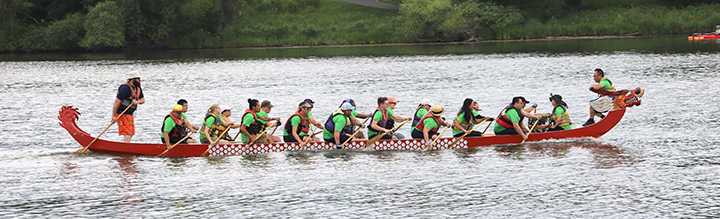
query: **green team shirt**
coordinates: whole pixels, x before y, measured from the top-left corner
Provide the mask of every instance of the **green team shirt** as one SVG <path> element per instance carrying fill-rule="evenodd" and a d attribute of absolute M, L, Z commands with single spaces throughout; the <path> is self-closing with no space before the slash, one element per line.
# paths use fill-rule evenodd
<path fill-rule="evenodd" d="M 561 107 L 557 107 L 555 110 L 554 114 L 557 116 L 562 116 L 565 112 L 565 110 Z M 572 125 L 568 125 L 564 126 L 560 126 L 564 129 L 567 130 L 572 129 Z"/>
<path fill-rule="evenodd" d="M 299 128 L 300 123 L 301 125 L 302 120 L 300 116 L 292 116 L 289 123 L 290 123 L 291 126 L 297 127 Z M 291 134 L 286 131 L 288 130 L 283 129 L 283 136 L 291 136 Z M 300 136 L 306 136 L 309 135 L 305 132 L 302 132 L 302 131 L 297 135 Z M 309 126 L 309 123 L 308 124 Z M 291 130 L 292 132 L 292 129 Z"/>
<path fill-rule="evenodd" d="M 356 111 L 357 110 L 352 110 L 350 117 L 355 117 L 360 113 Z"/>
<path fill-rule="evenodd" d="M 207 127 L 213 126 L 211 125 L 215 122 L 215 118 L 213 115 L 205 120 L 205 124 L 207 125 Z M 200 133 L 199 139 L 203 139 L 206 138 L 206 135 L 204 135 L 204 127 L 202 131 L 201 129 L 201 135 Z M 211 133 L 210 134 L 214 137 L 216 137 L 215 134 Z M 208 130 L 211 132 L 212 132 L 212 129 Z"/>
<path fill-rule="evenodd" d="M 242 125 L 245 125 L 247 130 L 247 127 L 248 129 L 250 125 L 255 122 L 255 118 L 253 117 L 252 113 L 247 113 L 242 119 Z M 247 136 L 243 133 L 241 133 L 241 141 L 245 142 L 250 138 Z"/>
<path fill-rule="evenodd" d="M 378 121 L 378 124 L 383 118 L 382 114 L 379 110 L 375 112 L 375 113 L 372 120 L 376 121 Z M 388 115 L 388 119 L 389 121 L 394 113 L 389 107 L 387 110 Z M 371 136 L 377 134 L 377 132 L 372 131 L 368 129 L 368 136 Z M 371 120 L 371 124 L 370 124 L 371 126 L 372 122 Z M 384 128 L 383 126 L 382 128 Z"/>
<path fill-rule="evenodd" d="M 605 79 L 602 79 L 599 83 L 603 85 L 603 89 L 606 90 L 612 90 L 612 85 L 609 80 Z"/>
<path fill-rule="evenodd" d="M 417 112 L 415 116 L 420 117 L 418 118 L 422 118 L 425 114 L 427 114 L 428 111 L 424 108 L 420 108 Z"/>
<path fill-rule="evenodd" d="M 323 134 L 324 139 L 334 139 L 334 131 L 337 131 L 342 132 L 342 131 L 348 123 L 348 119 L 343 115 L 341 114 L 337 114 L 339 115 L 335 115 L 332 119 L 334 123 L 335 126 L 333 130 L 328 129 L 324 129 Z"/>
<path fill-rule="evenodd" d="M 434 129 L 439 127 L 438 123 L 435 120 L 435 119 L 428 117 L 429 118 L 425 119 L 423 123 L 424 127 L 426 127 L 430 129 Z M 418 131 L 422 132 L 424 131 L 417 128 L 418 127 L 413 127 L 414 130 L 418 130 Z"/>
<path fill-rule="evenodd" d="M 465 112 L 463 112 L 459 114 L 457 119 L 455 120 L 458 122 L 465 122 L 465 120 L 464 116 Z M 459 134 L 464 132 L 461 130 L 456 130 L 454 126 L 453 127 L 453 134 Z M 480 114 L 475 110 L 472 110 L 473 118 L 473 119 Z"/>
<path fill-rule="evenodd" d="M 506 115 L 511 122 L 514 122 L 519 123 L 519 117 L 517 109 L 512 108 L 515 110 L 507 110 Z M 496 122 L 496 123 L 493 130 L 494 130 L 495 133 L 500 132 L 507 129 L 501 126 Z"/>
<path fill-rule="evenodd" d="M 260 117 L 267 117 L 269 118 L 268 114 L 267 113 L 267 112 L 261 110 L 261 111 L 255 114 L 258 116 L 258 120 L 261 124 L 265 125 L 268 121 L 263 121 L 265 120 L 260 119 Z"/>

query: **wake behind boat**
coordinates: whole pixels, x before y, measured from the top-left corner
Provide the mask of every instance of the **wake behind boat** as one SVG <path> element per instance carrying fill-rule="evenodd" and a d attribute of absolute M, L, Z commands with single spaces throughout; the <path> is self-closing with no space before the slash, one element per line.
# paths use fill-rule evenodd
<path fill-rule="evenodd" d="M 562 131 L 535 133 L 530 134 L 526 142 L 534 142 L 551 139 L 588 138 L 597 138 L 611 130 L 624 116 L 626 108 L 620 108 L 609 112 L 605 118 L 595 124 L 584 127 Z M 232 143 L 215 145 L 208 152 L 205 156 L 225 156 L 259 154 L 292 150 L 301 150 L 301 144 L 295 143 L 253 144 L 254 145 Z M 93 152 L 98 153 L 127 154 L 158 156 L 168 148 L 165 144 L 157 143 L 130 143 L 110 141 L 98 139 L 87 149 Z M 466 137 L 460 140 L 450 148 L 449 147 L 456 138 L 440 138 L 432 146 L 433 150 L 470 148 L 474 147 L 521 143 L 523 139 L 518 135 L 507 135 L 501 136 Z M 78 109 L 71 106 L 63 106 L 59 112 L 60 126 L 66 129 L 73 138 L 82 146 L 90 144 L 95 138 L 77 126 L 76 121 L 79 117 Z M 367 147 L 372 150 L 407 151 L 419 151 L 426 148 L 421 139 L 406 139 L 402 140 L 381 140 Z M 210 144 L 179 144 L 163 155 L 173 157 L 200 157 L 208 148 Z M 335 148 L 335 144 L 324 142 L 309 142 L 305 150 L 329 150 Z M 344 149 L 357 150 L 364 150 L 367 141 L 350 141 L 345 145 Z"/>

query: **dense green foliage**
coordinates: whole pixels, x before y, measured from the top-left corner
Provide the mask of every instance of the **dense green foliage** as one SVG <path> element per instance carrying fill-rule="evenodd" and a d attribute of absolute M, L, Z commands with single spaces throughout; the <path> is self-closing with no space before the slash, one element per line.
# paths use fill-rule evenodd
<path fill-rule="evenodd" d="M 549 36 L 579 36 L 633 34 L 645 35 L 708 32 L 720 21 L 720 9 L 713 0 L 535 0 L 386 0 L 402 5 L 399 11 L 374 8 L 333 0 L 35 0 L 0 0 L 0 52 L 75 51 L 100 51 L 126 49 L 164 49 L 339 44 L 370 44 L 375 43 L 537 38 Z"/>

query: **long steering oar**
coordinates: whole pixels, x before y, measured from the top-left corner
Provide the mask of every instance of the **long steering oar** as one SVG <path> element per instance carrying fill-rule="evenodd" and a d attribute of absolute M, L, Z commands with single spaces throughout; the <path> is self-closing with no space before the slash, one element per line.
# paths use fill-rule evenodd
<path fill-rule="evenodd" d="M 446 127 L 440 134 L 440 135 L 436 136 L 438 137 L 436 138 L 432 141 L 430 145 L 429 145 L 422 151 L 426 151 L 432 148 L 432 145 L 440 138 L 441 138 L 444 133 L 450 126 Z"/>
<path fill-rule="evenodd" d="M 107 126 L 97 137 L 86 146 L 83 148 L 75 152 L 75 154 L 81 154 L 86 153 L 89 147 L 102 135 L 116 122 L 113 122 Z M 123 114 L 134 104 L 130 103 L 127 108 L 118 115 L 115 120 L 119 119 L 119 117 L 123 115 Z"/>
<path fill-rule="evenodd" d="M 351 139 L 359 132 L 361 131 L 359 130 L 363 128 L 362 127 L 368 119 L 372 118 L 372 116 L 368 116 L 368 117 L 364 119 L 366 120 L 362 122 L 364 123 L 360 123 L 360 127 L 358 127 L 358 130 L 349 137 L 347 141 L 346 139 L 345 142 L 343 142 L 340 146 L 341 148 L 345 146 L 345 144 L 347 144 L 350 140 Z"/>
<path fill-rule="evenodd" d="M 189 137 L 193 134 L 192 133 L 190 134 L 189 134 L 183 138 L 179 141 L 177 142 L 166 150 L 160 154 L 155 157 L 158 157 L 162 156 L 164 155 L 173 148 L 179 144 L 184 141 Z"/>
<path fill-rule="evenodd" d="M 201 154 L 201 156 L 206 156 L 206 155 L 212 147 L 218 143 L 222 138 L 219 136 L 223 136 L 231 128 L 227 127 L 222 133 L 223 134 L 218 135 L 218 137 L 216 141 L 212 142 L 211 143 L 206 151 Z M 208 137 L 209 139 L 209 136 Z"/>
<path fill-rule="evenodd" d="M 309 142 L 310 139 L 315 135 L 314 133 L 317 128 L 317 126 L 314 126 L 313 130 L 308 134 L 312 134 L 307 136 L 309 137 L 304 141 L 303 140 L 303 145 L 300 150 L 304 150 L 306 146 L 307 142 Z"/>
<path fill-rule="evenodd" d="M 536 120 L 528 133 L 526 137 L 530 137 L 529 136 L 536 125 L 537 123 L 540 119 L 536 119 Z M 526 141 L 524 140 L 520 143 L 524 143 Z"/>
<path fill-rule="evenodd" d="M 379 134 L 371 139 L 369 139 L 366 143 L 366 148 L 372 145 L 388 133 L 386 132 Z M 405 121 L 399 125 L 393 128 L 390 132 L 392 132 L 398 129 L 407 122 L 411 120 L 407 120 Z"/>
<path fill-rule="evenodd" d="M 483 123 L 486 121 L 487 121 L 487 119 L 483 119 L 481 123 L 478 124 L 470 130 L 471 131 L 464 134 L 458 138 L 455 139 L 448 147 L 448 148 L 452 148 L 452 146 L 458 142 L 460 140 L 473 131 Z"/>

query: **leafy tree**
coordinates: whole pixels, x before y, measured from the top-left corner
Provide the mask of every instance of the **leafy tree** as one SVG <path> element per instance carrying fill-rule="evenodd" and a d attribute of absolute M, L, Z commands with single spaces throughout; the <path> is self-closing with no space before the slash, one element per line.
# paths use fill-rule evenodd
<path fill-rule="evenodd" d="M 68 15 L 65 19 L 51 23 L 45 30 L 45 41 L 47 50 L 70 50 L 79 49 L 78 45 L 85 34 L 85 29 L 83 28 L 84 20 L 84 15 L 78 13 Z"/>
<path fill-rule="evenodd" d="M 406 0 L 401 6 L 400 13 L 403 18 L 404 22 L 402 27 L 405 32 L 411 35 L 426 39 L 433 38 L 448 39 L 455 33 L 458 27 L 463 21 L 461 14 L 456 12 L 456 8 L 452 5 L 450 0 Z"/>
<path fill-rule="evenodd" d="M 122 47 L 125 42 L 125 27 L 122 13 L 116 2 L 112 1 L 107 1 L 98 4 L 91 8 L 86 16 L 83 26 L 87 32 L 83 39 L 82 39 L 78 45 L 84 48 L 96 50 L 118 48 Z"/>

